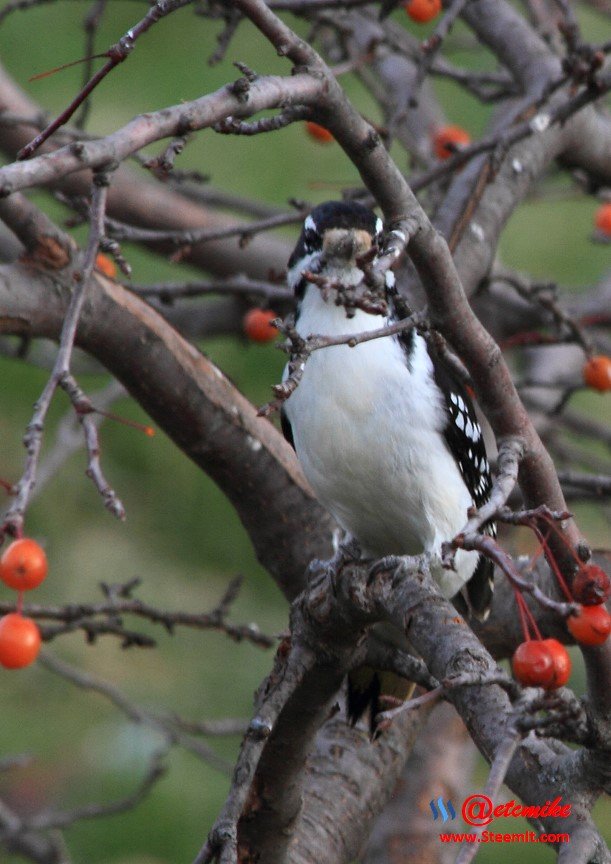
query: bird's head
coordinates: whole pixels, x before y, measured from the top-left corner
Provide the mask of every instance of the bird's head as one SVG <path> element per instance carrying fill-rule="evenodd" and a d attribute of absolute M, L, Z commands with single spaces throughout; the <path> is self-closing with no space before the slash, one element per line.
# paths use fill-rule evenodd
<path fill-rule="evenodd" d="M 340 279 L 342 272 L 354 271 L 358 266 L 356 259 L 368 252 L 381 235 L 383 224 L 381 219 L 371 210 L 356 202 L 330 201 L 317 206 L 306 218 L 298 241 L 288 263 L 288 282 L 298 297 L 302 295 L 305 288 L 302 272 L 309 270 L 325 274 L 331 272 Z"/>

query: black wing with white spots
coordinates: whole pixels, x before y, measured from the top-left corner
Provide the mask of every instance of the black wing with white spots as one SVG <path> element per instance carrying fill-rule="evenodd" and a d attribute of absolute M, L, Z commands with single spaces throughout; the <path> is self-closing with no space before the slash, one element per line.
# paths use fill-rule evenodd
<path fill-rule="evenodd" d="M 444 432 L 446 442 L 457 464 L 475 506 L 479 508 L 489 500 L 492 484 L 491 475 L 482 431 L 472 401 L 463 385 L 440 359 L 429 344 L 429 350 L 433 363 L 435 380 L 444 397 L 447 410 L 447 422 Z M 493 563 L 481 554 L 477 567 L 463 592 L 468 611 L 483 619 L 488 615 L 492 599 L 493 585 Z M 488 522 L 483 529 L 485 533 L 496 536 L 496 525 Z"/>

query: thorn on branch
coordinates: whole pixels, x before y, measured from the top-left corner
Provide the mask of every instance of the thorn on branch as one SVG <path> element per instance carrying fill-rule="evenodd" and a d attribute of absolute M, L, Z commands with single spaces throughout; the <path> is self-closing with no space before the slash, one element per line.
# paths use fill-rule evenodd
<path fill-rule="evenodd" d="M 242 76 L 234 82 L 227 85 L 227 90 L 236 98 L 238 102 L 244 104 L 248 102 L 251 82 L 247 76 Z"/>
<path fill-rule="evenodd" d="M 187 143 L 187 136 L 179 136 L 171 142 L 160 156 L 149 158 L 143 164 L 144 167 L 152 171 L 152 172 L 165 178 L 173 171 L 176 157 L 182 153 Z"/>

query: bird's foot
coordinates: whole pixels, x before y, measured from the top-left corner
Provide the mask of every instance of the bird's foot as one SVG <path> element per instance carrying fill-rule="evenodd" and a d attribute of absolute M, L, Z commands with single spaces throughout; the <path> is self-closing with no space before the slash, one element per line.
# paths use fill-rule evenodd
<path fill-rule="evenodd" d="M 331 559 L 325 560 L 313 559 L 308 566 L 306 573 L 308 583 L 313 587 L 320 581 L 329 577 L 334 594 L 336 593 L 336 582 L 343 567 L 350 563 L 360 560 L 361 556 L 361 551 L 358 542 L 353 538 L 348 536 L 338 545 Z"/>
<path fill-rule="evenodd" d="M 374 561 L 370 566 L 368 570 L 368 584 L 371 584 L 379 574 L 391 571 L 403 564 L 404 559 L 402 556 L 394 555 L 388 555 Z"/>
<path fill-rule="evenodd" d="M 368 585 L 371 585 L 377 576 L 384 573 L 389 573 L 400 569 L 403 572 L 409 569 L 418 570 L 422 560 L 421 556 L 412 556 L 388 555 L 374 561 L 369 567 L 368 572 Z"/>

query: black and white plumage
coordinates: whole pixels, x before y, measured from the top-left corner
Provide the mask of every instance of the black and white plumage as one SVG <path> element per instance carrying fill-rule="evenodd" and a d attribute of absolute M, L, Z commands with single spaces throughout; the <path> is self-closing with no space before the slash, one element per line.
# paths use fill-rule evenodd
<path fill-rule="evenodd" d="M 480 426 L 468 393 L 449 368 L 415 329 L 403 335 L 384 337 L 350 347 L 342 345 L 317 350 L 308 359 L 300 383 L 283 407 L 283 429 L 296 450 L 304 472 L 320 501 L 358 542 L 365 556 L 412 555 L 426 551 L 440 555 L 442 544 L 453 538 L 466 523 L 468 508 L 486 502 L 491 488 L 490 471 Z M 360 283 L 363 275 L 356 261 L 381 236 L 382 222 L 373 212 L 356 203 L 330 202 L 317 206 L 305 220 L 301 236 L 289 261 L 288 280 L 298 299 L 295 329 L 304 337 L 314 334 L 332 336 L 378 329 L 386 319 L 357 309 L 349 318 L 344 307 L 303 277 L 305 269 L 322 274 L 347 286 Z M 491 565 L 476 552 L 456 551 L 455 571 L 436 566 L 433 573 L 445 598 L 461 593 L 469 610 L 481 617 L 487 613 L 491 598 Z"/>

